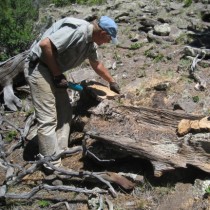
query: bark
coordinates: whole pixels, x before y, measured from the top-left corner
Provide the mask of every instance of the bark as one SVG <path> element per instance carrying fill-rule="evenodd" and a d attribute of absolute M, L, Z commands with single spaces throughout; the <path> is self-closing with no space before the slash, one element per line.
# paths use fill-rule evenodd
<path fill-rule="evenodd" d="M 29 50 L 27 50 L 1 63 L 0 64 L 0 85 L 3 87 L 7 85 L 12 83 L 13 79 L 20 73 L 23 72 L 24 66 L 24 62 L 26 57 L 29 52 Z"/>
<path fill-rule="evenodd" d="M 187 114 L 183 114 L 168 110 L 160 109 L 156 109 L 141 107 L 122 106 L 113 101 L 105 100 L 93 109 L 90 109 L 91 115 L 89 122 L 84 126 L 84 132 L 92 138 L 112 145 L 119 149 L 123 149 L 123 152 L 149 160 L 153 166 L 155 175 L 160 176 L 163 172 L 177 168 L 186 168 L 190 165 L 210 173 L 209 159 L 210 145 L 209 141 L 210 137 L 210 133 L 190 133 L 181 137 L 177 135 L 177 126 L 182 119 L 199 120 L 205 116 L 198 116 Z"/>
<path fill-rule="evenodd" d="M 24 66 L 24 62 L 29 50 L 27 50 L 1 63 L 0 64 L 0 84 L 1 88 L 3 88 L 4 97 L 4 101 L 7 108 L 13 111 L 15 111 L 22 106 L 21 101 L 17 96 L 15 96 L 13 89 L 13 84 L 17 82 L 17 83 L 25 81 L 24 75 L 23 74 Z"/>

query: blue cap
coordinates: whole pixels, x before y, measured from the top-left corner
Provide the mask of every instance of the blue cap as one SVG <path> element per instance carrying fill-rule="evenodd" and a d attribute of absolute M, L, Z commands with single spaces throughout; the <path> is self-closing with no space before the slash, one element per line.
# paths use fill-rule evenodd
<path fill-rule="evenodd" d="M 118 27 L 114 20 L 106 16 L 101 16 L 101 18 L 99 20 L 98 25 L 111 36 L 112 40 L 112 41 L 114 44 L 118 44 L 118 41 L 116 37 L 117 35 L 117 29 Z"/>

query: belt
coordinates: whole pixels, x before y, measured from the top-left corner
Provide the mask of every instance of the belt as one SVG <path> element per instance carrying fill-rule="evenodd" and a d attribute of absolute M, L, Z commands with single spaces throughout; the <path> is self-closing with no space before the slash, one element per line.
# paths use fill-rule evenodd
<path fill-rule="evenodd" d="M 36 59 L 31 59 L 29 62 L 29 67 L 31 68 L 35 68 L 37 65 L 39 63 L 44 66 L 47 67 L 48 67 L 46 64 L 37 57 Z"/>

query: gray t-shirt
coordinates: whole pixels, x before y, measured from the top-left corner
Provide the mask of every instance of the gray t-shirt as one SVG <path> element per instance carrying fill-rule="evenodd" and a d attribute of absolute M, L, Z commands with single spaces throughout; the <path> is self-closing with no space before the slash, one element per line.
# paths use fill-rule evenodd
<path fill-rule="evenodd" d="M 84 20 L 68 17 L 55 22 L 44 34 L 41 39 L 42 40 L 47 37 L 48 37 L 57 49 L 56 54 L 56 58 L 58 63 L 60 67 L 63 72 L 79 65 L 87 58 L 94 61 L 98 60 L 97 46 L 92 40 L 93 25 L 88 22 Z M 32 48 L 32 52 L 36 54 L 43 61 L 43 55 L 40 47 L 39 46 L 39 42 Z"/>

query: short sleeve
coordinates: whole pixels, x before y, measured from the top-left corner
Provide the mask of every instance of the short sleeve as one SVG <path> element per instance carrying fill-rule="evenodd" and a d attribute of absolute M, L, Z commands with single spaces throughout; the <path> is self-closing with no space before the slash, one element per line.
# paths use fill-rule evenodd
<path fill-rule="evenodd" d="M 90 50 L 90 55 L 89 53 L 88 59 L 92 61 L 99 61 L 99 57 L 97 49 L 97 46 L 94 42 Z"/>
<path fill-rule="evenodd" d="M 76 44 L 78 45 L 79 40 L 81 39 L 82 33 L 78 32 L 78 31 L 67 26 L 61 28 L 54 33 L 48 36 L 48 37 L 57 49 L 58 53 L 62 53 L 64 51 L 69 47 L 71 46 L 73 48 L 75 45 Z"/>

